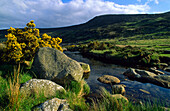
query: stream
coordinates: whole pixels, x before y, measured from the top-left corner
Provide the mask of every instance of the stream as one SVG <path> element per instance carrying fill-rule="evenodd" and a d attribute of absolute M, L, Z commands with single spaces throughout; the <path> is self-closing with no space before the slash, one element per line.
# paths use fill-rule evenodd
<path fill-rule="evenodd" d="M 71 58 L 79 62 L 83 62 L 89 64 L 91 69 L 90 75 L 89 75 L 88 79 L 86 79 L 84 80 L 88 83 L 89 87 L 90 85 L 91 93 L 96 94 L 100 92 L 100 88 L 103 87 L 109 91 L 111 92 L 111 88 L 110 85 L 101 83 L 96 79 L 103 75 L 112 75 L 119 78 L 121 81 L 120 85 L 121 84 L 122 84 L 126 85 L 125 90 L 126 88 L 126 93 L 125 95 L 129 100 L 133 102 L 146 101 L 154 102 L 162 104 L 165 106 L 170 106 L 170 89 L 165 88 L 155 85 L 148 83 L 143 83 L 135 81 L 132 81 L 125 77 L 123 74 L 127 69 L 126 67 L 119 66 L 119 65 L 103 63 L 104 62 L 96 61 L 96 60 L 83 57 L 78 51 L 74 52 L 65 51 L 64 53 Z"/>

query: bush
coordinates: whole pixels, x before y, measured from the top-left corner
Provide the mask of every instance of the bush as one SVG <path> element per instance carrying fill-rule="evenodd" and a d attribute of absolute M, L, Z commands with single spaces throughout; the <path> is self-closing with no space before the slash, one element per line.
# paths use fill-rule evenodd
<path fill-rule="evenodd" d="M 7 40 L 4 44 L 6 45 L 6 47 L 3 52 L 1 59 L 5 62 L 7 62 L 18 63 L 18 62 L 27 60 L 28 61 L 32 60 L 37 50 L 41 47 L 49 47 L 54 48 L 58 50 L 63 51 L 59 44 L 62 42 L 62 39 L 58 38 L 60 37 L 55 38 L 51 38 L 53 37 L 47 35 L 46 33 L 42 35 L 42 38 L 40 38 L 39 31 L 39 29 L 37 29 L 36 30 L 35 25 L 33 20 L 28 23 L 27 22 L 27 27 L 23 28 L 26 30 L 24 31 L 22 30 L 17 28 L 17 29 L 10 27 L 9 31 L 8 29 L 8 34 L 4 36 L 8 39 Z"/>

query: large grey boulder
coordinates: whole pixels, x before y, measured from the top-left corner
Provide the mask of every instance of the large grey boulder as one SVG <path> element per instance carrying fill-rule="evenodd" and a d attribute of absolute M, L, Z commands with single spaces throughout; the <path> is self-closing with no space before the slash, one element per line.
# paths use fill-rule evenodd
<path fill-rule="evenodd" d="M 33 111 L 72 111 L 69 107 L 69 105 L 66 100 L 62 99 L 54 98 L 50 100 L 48 100 L 38 106 L 35 106 L 33 109 L 32 107 Z"/>
<path fill-rule="evenodd" d="M 21 86 L 20 91 L 22 94 L 29 95 L 39 95 L 43 94 L 46 97 L 52 97 L 57 95 L 55 94 L 64 94 L 66 92 L 64 88 L 61 86 L 51 81 L 42 79 L 32 79 L 28 81 Z"/>
<path fill-rule="evenodd" d="M 78 62 L 66 56 L 65 54 L 58 50 L 52 48 L 44 47 L 39 49 L 35 56 L 34 61 L 32 65 L 32 69 L 31 70 L 35 73 L 38 78 L 41 78 L 51 80 L 59 84 L 64 85 L 68 83 L 73 80 L 76 81 L 81 81 L 83 76 L 83 70 Z"/>

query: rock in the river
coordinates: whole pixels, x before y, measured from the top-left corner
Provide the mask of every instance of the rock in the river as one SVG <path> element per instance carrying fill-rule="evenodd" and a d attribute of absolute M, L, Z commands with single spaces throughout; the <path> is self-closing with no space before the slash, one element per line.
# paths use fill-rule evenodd
<path fill-rule="evenodd" d="M 125 72 L 124 73 L 125 77 L 126 76 L 130 79 L 135 80 L 146 83 L 150 83 L 161 86 L 161 87 L 170 88 L 170 83 L 168 82 L 170 82 L 168 78 L 170 77 L 167 75 L 157 75 L 148 71 L 141 70 L 137 69 L 130 69 L 132 68 L 129 69 Z"/>
<path fill-rule="evenodd" d="M 135 79 L 136 78 L 140 78 L 144 76 L 153 77 L 157 75 L 153 73 L 148 71 L 136 69 L 130 68 L 125 72 L 124 71 L 124 75 L 125 75 L 133 79 L 134 78 Z"/>
<path fill-rule="evenodd" d="M 53 48 L 45 47 L 39 49 L 34 58 L 34 61 L 32 65 L 32 69 L 31 69 L 36 75 L 39 78 L 51 80 L 59 84 L 64 85 L 68 83 L 73 80 L 76 81 L 81 81 L 83 76 L 83 70 L 78 62 L 68 57 L 63 53 L 60 51 Z"/>
<path fill-rule="evenodd" d="M 125 73 L 124 71 L 124 75 L 132 79 L 139 78 L 142 76 L 134 71 L 136 70 L 132 68 L 129 68 Z"/>
<path fill-rule="evenodd" d="M 167 66 L 168 68 L 168 64 L 166 63 L 160 63 L 156 65 L 160 66 L 158 67 L 164 70 Z"/>
<path fill-rule="evenodd" d="M 154 73 L 155 74 L 159 75 L 160 74 L 166 74 L 164 72 L 157 70 L 153 68 L 150 68 L 149 71 Z"/>
<path fill-rule="evenodd" d="M 164 71 L 170 72 L 170 67 L 168 67 L 164 69 L 166 70 Z"/>
<path fill-rule="evenodd" d="M 108 84 L 113 84 L 120 83 L 120 80 L 116 77 L 109 75 L 104 75 L 100 77 L 97 79 L 97 80 L 103 83 Z"/>
<path fill-rule="evenodd" d="M 125 91 L 126 92 L 124 87 L 122 86 L 124 85 L 113 85 L 112 88 L 112 93 L 115 94 L 120 94 L 125 95 Z"/>
<path fill-rule="evenodd" d="M 127 102 L 129 102 L 127 98 L 126 97 L 121 95 L 122 94 L 115 94 L 111 96 L 114 97 L 116 99 L 121 99 Z"/>
<path fill-rule="evenodd" d="M 42 94 L 46 97 L 52 97 L 57 95 L 55 94 L 64 94 L 66 92 L 64 88 L 61 86 L 51 81 L 42 79 L 32 79 L 28 81 L 21 86 L 20 91 L 22 94 L 31 95 L 35 95 L 35 94 L 39 95 L 37 94 Z"/>
<path fill-rule="evenodd" d="M 85 73 L 89 73 L 91 71 L 90 68 L 89 64 L 83 63 L 84 62 L 79 62 L 84 72 Z"/>
<path fill-rule="evenodd" d="M 135 69 L 135 72 L 142 76 L 147 76 L 152 77 L 157 76 L 157 75 L 151 72 L 143 70 Z"/>
<path fill-rule="evenodd" d="M 54 99 L 48 100 L 38 106 L 36 106 L 32 108 L 33 110 L 34 111 L 72 111 L 69 107 L 69 105 L 66 100 L 56 98 L 52 98 Z"/>

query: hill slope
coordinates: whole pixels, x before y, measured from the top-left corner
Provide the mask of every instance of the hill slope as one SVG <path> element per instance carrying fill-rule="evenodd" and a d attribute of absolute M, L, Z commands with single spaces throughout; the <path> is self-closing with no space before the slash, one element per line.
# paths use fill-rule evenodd
<path fill-rule="evenodd" d="M 78 25 L 68 27 L 58 28 L 40 29 L 41 34 L 42 33 L 46 33 L 52 36 L 52 37 L 56 37 L 58 36 L 62 38 L 64 43 L 65 42 L 75 42 L 91 40 L 111 38 L 122 38 L 126 40 L 127 38 L 130 39 L 136 40 L 141 39 L 170 38 L 170 12 L 166 12 L 168 13 L 158 14 L 135 14 L 129 15 L 131 14 L 112 15 L 108 15 L 98 16 L 92 19 L 86 23 Z M 2 31 L 0 33 L 1 38 L 4 33 L 4 30 L 2 35 Z"/>

